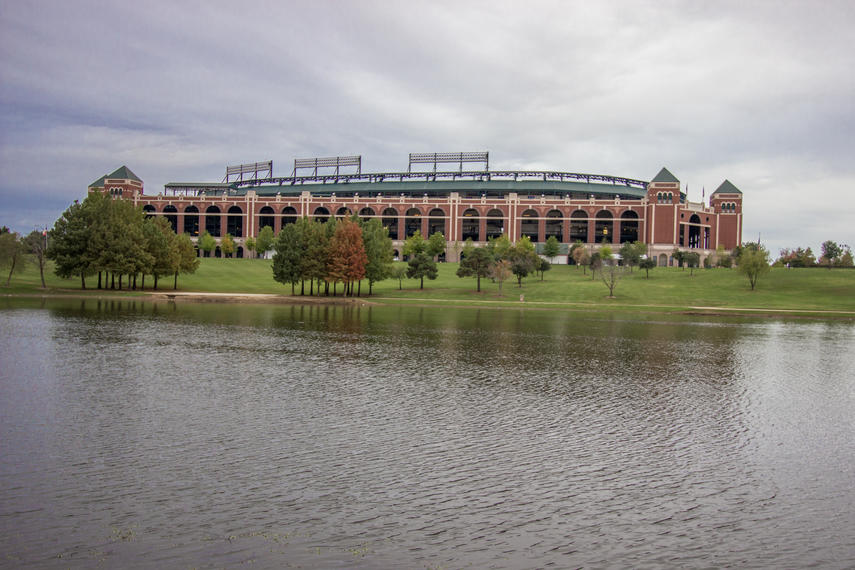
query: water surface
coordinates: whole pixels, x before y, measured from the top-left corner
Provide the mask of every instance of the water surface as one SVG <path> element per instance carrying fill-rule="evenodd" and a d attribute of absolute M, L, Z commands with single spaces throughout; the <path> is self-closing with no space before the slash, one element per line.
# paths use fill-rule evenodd
<path fill-rule="evenodd" d="M 845 568 L 855 564 L 855 413 L 855 326 L 848 322 L 715 319 L 544 311 L 150 303 L 90 300 L 70 302 L 5 302 L 0 308 L 0 549 L 5 567 L 222 567 L 459 568 L 672 567 Z"/>

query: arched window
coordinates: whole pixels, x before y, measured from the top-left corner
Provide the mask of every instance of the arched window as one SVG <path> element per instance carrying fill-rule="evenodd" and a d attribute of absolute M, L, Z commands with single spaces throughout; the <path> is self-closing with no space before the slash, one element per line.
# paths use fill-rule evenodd
<path fill-rule="evenodd" d="M 583 243 L 588 243 L 588 216 L 586 212 L 582 210 L 576 210 L 571 215 L 570 241 L 573 242 L 580 241 Z"/>
<path fill-rule="evenodd" d="M 416 231 L 420 231 L 421 227 L 421 211 L 417 208 L 411 208 L 406 212 L 405 221 L 405 237 L 410 237 L 416 233 Z M 427 237 L 426 235 L 421 237 Z"/>
<path fill-rule="evenodd" d="M 151 218 L 156 212 L 156 211 L 155 207 L 149 204 L 146 204 L 143 208 L 144 213 L 146 218 Z"/>
<path fill-rule="evenodd" d="M 462 234 L 461 236 L 462 240 L 472 239 L 474 241 L 480 241 L 479 230 L 479 216 L 477 210 L 470 208 L 464 211 L 462 215 Z"/>
<path fill-rule="evenodd" d="M 597 213 L 595 220 L 595 243 L 600 243 L 604 240 L 610 243 L 612 239 L 613 217 L 610 211 L 602 210 Z"/>
<path fill-rule="evenodd" d="M 505 231 L 505 221 L 506 219 L 504 213 L 499 209 L 494 208 L 487 212 L 486 229 L 486 239 L 494 239 L 500 237 Z"/>
<path fill-rule="evenodd" d="M 260 210 L 259 223 L 259 230 L 266 226 L 272 227 L 270 228 L 275 230 L 275 212 L 273 208 L 269 206 L 265 206 Z"/>
<path fill-rule="evenodd" d="M 628 210 L 622 213 L 620 225 L 620 243 L 633 242 L 638 241 L 639 217 L 636 212 Z"/>
<path fill-rule="evenodd" d="M 382 217 L 382 225 L 387 228 L 389 235 L 393 240 L 397 240 L 399 236 L 399 232 L 398 213 L 396 209 L 392 208 L 387 208 L 383 210 Z"/>
<path fill-rule="evenodd" d="M 330 214 L 329 210 L 324 207 L 317 207 L 314 211 L 313 216 L 314 220 L 322 223 L 326 223 L 329 218 Z"/>
<path fill-rule="evenodd" d="M 164 207 L 163 212 L 166 218 L 170 223 L 174 232 L 178 233 L 178 218 L 177 214 L 178 212 L 177 208 L 173 205 L 168 205 Z"/>
<path fill-rule="evenodd" d="M 216 206 L 211 205 L 206 209 L 205 224 L 205 229 L 212 237 L 220 237 L 221 233 L 221 224 L 220 209 Z"/>
<path fill-rule="evenodd" d="M 545 235 L 547 240 L 550 236 L 554 236 L 559 242 L 563 242 L 563 214 L 558 210 L 550 210 L 547 214 L 547 219 L 545 223 Z"/>
<path fill-rule="evenodd" d="M 199 210 L 196 206 L 192 205 L 186 207 L 184 211 L 184 232 L 194 237 L 199 235 Z"/>
<path fill-rule="evenodd" d="M 368 207 L 363 207 L 359 212 L 359 217 L 363 219 L 367 219 L 375 217 L 375 212 L 372 208 Z"/>
<path fill-rule="evenodd" d="M 233 206 L 228 209 L 227 224 L 227 233 L 234 237 L 243 237 L 243 213 L 241 208 L 237 206 Z"/>
<path fill-rule="evenodd" d="M 296 223 L 297 219 L 297 210 L 293 207 L 289 206 L 282 209 L 282 222 L 283 228 L 287 224 Z"/>
<path fill-rule="evenodd" d="M 341 219 L 346 217 L 350 217 L 352 215 L 352 211 L 350 208 L 346 207 L 340 207 L 336 212 L 336 217 L 337 219 Z"/>
<path fill-rule="evenodd" d="M 434 208 L 428 213 L 428 234 L 429 236 L 435 233 L 440 233 L 446 236 L 445 223 L 445 213 L 442 209 Z"/>
<path fill-rule="evenodd" d="M 692 248 L 696 248 L 700 247 L 701 228 L 700 225 L 701 221 L 699 216 L 697 214 L 693 214 L 689 219 L 688 238 L 688 247 Z"/>
<path fill-rule="evenodd" d="M 521 236 L 527 236 L 533 242 L 537 242 L 539 237 L 538 232 L 538 227 L 539 223 L 538 214 L 534 209 L 529 209 L 522 212 L 521 217 Z"/>

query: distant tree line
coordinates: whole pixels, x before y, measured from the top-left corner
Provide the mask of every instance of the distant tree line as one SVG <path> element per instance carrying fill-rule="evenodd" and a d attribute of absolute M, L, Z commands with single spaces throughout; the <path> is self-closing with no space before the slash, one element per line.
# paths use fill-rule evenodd
<path fill-rule="evenodd" d="M 779 256 L 773 265 L 793 268 L 812 267 L 824 267 L 829 269 L 833 267 L 846 268 L 853 268 L 853 256 L 850 247 L 845 244 L 839 244 L 831 240 L 827 240 L 821 244 L 821 254 L 819 259 L 816 258 L 810 247 L 804 249 L 800 247 L 793 249 L 782 249 Z"/>
<path fill-rule="evenodd" d="M 125 282 L 130 289 L 136 289 L 140 277 L 140 288 L 144 288 L 146 275 L 152 276 L 154 289 L 158 287 L 159 277 L 174 276 L 173 288 L 177 288 L 178 274 L 195 272 L 199 264 L 193 242 L 187 234 L 176 235 L 167 219 L 163 217 L 147 217 L 141 208 L 126 200 L 114 199 L 106 194 L 91 192 L 82 203 L 76 201 L 61 216 L 47 235 L 46 257 L 54 261 L 54 272 L 61 278 L 80 277 L 82 289 L 86 289 L 86 278 L 97 274 L 97 288 L 123 289 Z"/>
<path fill-rule="evenodd" d="M 503 234 L 497 238 L 491 238 L 485 246 L 476 248 L 471 240 L 467 240 L 462 251 L 460 263 L 457 272 L 457 277 L 476 277 L 476 291 L 480 292 L 480 283 L 482 278 L 490 278 L 497 283 L 501 295 L 504 282 L 513 275 L 517 278 L 518 287 L 522 287 L 522 280 L 530 274 L 540 273 L 542 279 L 545 272 L 551 268 L 550 263 L 538 255 L 534 245 L 527 236 L 521 237 L 516 243 L 512 243 L 507 235 Z M 548 252 L 553 257 L 557 254 L 557 250 L 550 246 Z"/>

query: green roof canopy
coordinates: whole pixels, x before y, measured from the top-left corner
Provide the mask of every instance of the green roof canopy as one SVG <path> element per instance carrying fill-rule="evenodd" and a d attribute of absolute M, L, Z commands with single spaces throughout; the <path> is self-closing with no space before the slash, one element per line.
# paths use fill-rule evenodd
<path fill-rule="evenodd" d="M 133 180 L 139 182 L 143 181 L 135 175 L 128 167 L 123 165 L 112 173 L 106 176 L 106 178 L 115 179 L 120 179 Z"/>
<path fill-rule="evenodd" d="M 657 175 L 650 182 L 680 183 L 678 179 L 664 167 L 663 167 Z"/>
<path fill-rule="evenodd" d="M 743 193 L 728 180 L 726 180 L 713 192 L 713 196 L 718 193 L 737 194 L 741 194 Z"/>

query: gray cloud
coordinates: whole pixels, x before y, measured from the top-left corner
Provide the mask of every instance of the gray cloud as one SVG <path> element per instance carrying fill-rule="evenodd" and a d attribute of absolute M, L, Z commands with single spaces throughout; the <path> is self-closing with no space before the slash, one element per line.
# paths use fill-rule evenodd
<path fill-rule="evenodd" d="M 825 239 L 854 243 L 844 212 L 855 211 L 853 157 L 854 10 L 850 2 L 723 2 L 699 5 L 675 2 L 397 2 L 186 3 L 150 2 L 144 5 L 54 2 L 5 3 L 0 11 L 0 202 L 0 223 L 25 231 L 33 225 L 48 225 L 98 177 L 125 163 L 156 193 L 170 180 L 220 180 L 225 164 L 273 159 L 277 174 L 289 173 L 293 157 L 361 153 L 365 170 L 401 170 L 413 151 L 489 150 L 495 168 L 541 168 L 609 174 L 648 179 L 664 164 L 689 186 L 690 199 L 698 200 L 727 178 L 743 190 L 746 199 L 745 240 L 762 233 L 772 248 L 801 245 L 816 247 Z"/>

